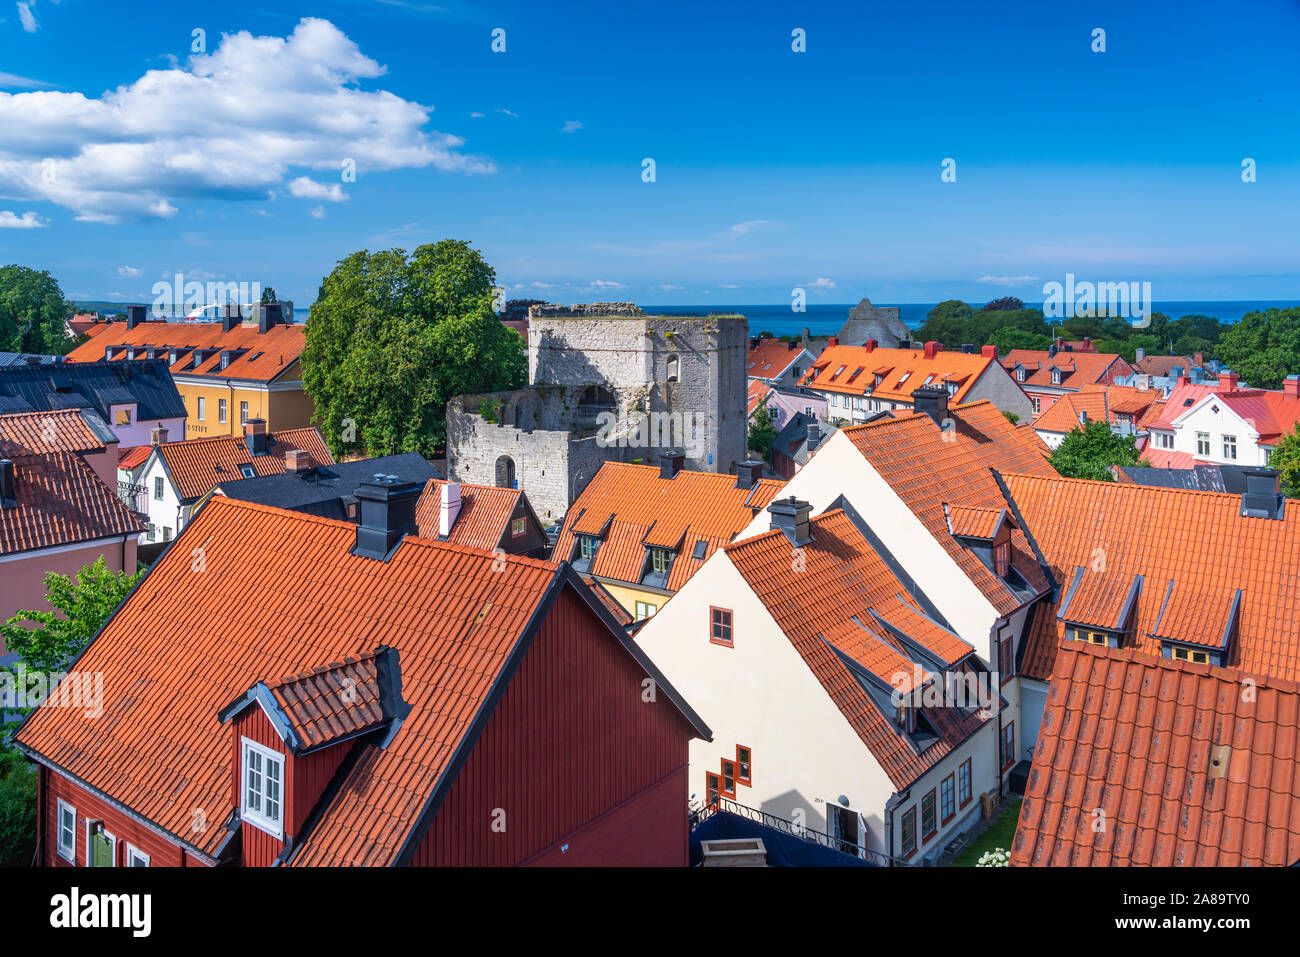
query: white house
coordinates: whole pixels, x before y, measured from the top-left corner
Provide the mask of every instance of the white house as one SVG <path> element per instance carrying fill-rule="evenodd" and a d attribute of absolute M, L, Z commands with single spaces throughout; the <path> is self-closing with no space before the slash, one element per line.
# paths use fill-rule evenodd
<path fill-rule="evenodd" d="M 1175 407 L 1168 423 L 1170 429 L 1161 430 L 1172 438 L 1161 438 L 1174 452 L 1189 455 L 1197 462 L 1248 466 L 1266 466 L 1273 450 L 1282 437 L 1293 430 L 1300 417 L 1300 377 L 1288 376 L 1281 391 L 1240 388 L 1237 375 L 1229 371 L 1221 371 L 1216 388 L 1203 391 L 1190 406 Z"/>

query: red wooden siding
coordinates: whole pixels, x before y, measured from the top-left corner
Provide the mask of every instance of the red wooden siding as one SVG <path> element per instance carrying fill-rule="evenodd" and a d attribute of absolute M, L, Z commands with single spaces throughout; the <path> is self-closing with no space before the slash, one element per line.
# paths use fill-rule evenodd
<path fill-rule="evenodd" d="M 39 781 L 39 805 L 43 818 L 40 831 L 44 838 L 37 852 L 42 866 L 73 866 L 57 853 L 57 802 L 60 798 L 75 808 L 77 817 L 75 856 L 76 866 L 86 866 L 87 822 L 94 820 L 103 821 L 105 830 L 117 838 L 115 866 L 125 866 L 127 842 L 149 856 L 151 866 L 201 866 L 206 863 L 189 855 L 179 846 L 59 773 L 41 766 Z M 206 821 L 207 827 L 221 827 L 224 822 Z"/>
<path fill-rule="evenodd" d="M 524 863 L 547 851 L 546 863 L 560 863 L 557 844 L 568 844 L 563 863 L 685 865 L 688 859 L 687 782 L 685 771 L 691 727 L 661 692 L 653 704 L 642 701 L 644 673 L 584 602 L 567 587 L 558 599 L 451 788 L 413 860 L 414 865 L 510 865 Z M 504 821 L 504 831 L 494 831 L 493 821 Z"/>

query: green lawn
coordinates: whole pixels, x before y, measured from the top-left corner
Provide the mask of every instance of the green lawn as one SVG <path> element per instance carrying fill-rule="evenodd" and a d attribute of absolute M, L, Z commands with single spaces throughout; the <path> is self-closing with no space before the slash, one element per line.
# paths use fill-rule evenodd
<path fill-rule="evenodd" d="M 1022 799 L 1016 798 L 1005 803 L 996 820 L 969 846 L 949 866 L 962 867 L 973 867 L 984 853 L 999 847 L 1009 851 L 1015 832 Z"/>

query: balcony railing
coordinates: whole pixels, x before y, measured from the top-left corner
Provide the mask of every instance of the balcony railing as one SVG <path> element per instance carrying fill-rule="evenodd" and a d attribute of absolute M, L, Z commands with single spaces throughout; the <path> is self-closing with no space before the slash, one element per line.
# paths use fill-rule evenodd
<path fill-rule="evenodd" d="M 727 798 L 719 796 L 715 800 L 714 806 L 691 806 L 691 824 L 692 828 L 718 811 L 726 811 L 803 840 L 868 861 L 878 866 L 904 865 L 909 862 L 899 859 L 894 859 L 883 853 L 866 849 L 819 831 L 799 825 L 762 810 L 746 806 Z"/>
<path fill-rule="evenodd" d="M 148 516 L 148 490 L 147 486 L 122 481 L 118 481 L 118 497 L 134 514 L 141 516 Z"/>

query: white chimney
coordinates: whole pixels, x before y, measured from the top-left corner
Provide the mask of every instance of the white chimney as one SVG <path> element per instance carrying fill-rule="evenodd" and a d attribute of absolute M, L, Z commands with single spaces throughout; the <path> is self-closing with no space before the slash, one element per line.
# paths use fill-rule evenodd
<path fill-rule="evenodd" d="M 449 536 L 461 507 L 461 486 L 459 482 L 449 482 L 441 484 L 441 502 L 439 524 L 439 534 L 444 537 Z"/>

